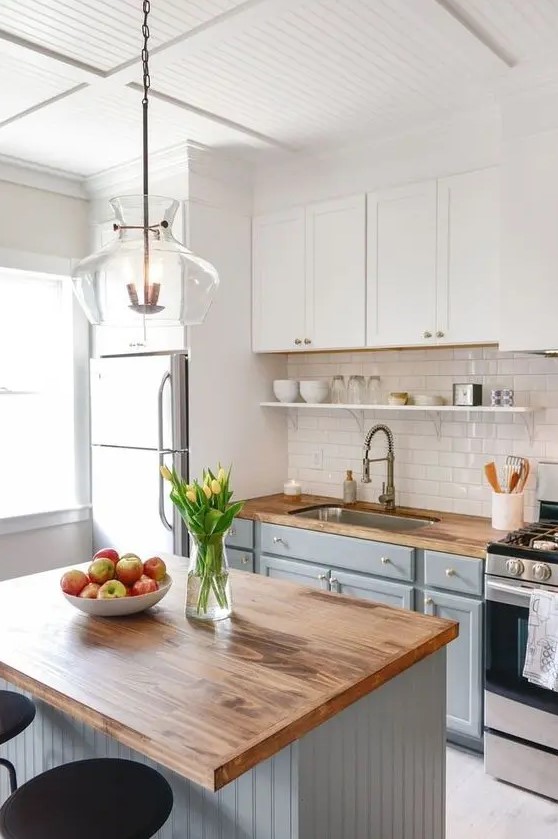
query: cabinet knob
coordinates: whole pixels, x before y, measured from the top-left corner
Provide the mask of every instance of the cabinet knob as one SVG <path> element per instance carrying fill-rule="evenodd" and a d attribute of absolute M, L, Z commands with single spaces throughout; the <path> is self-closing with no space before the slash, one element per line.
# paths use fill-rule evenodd
<path fill-rule="evenodd" d="M 436 333 L 436 337 L 439 338 L 443 338 L 445 335 L 446 334 L 442 331 L 437 331 Z"/>
<path fill-rule="evenodd" d="M 312 343 L 311 339 L 307 338 L 304 339 L 304 344 L 306 345 L 310 345 Z"/>
<path fill-rule="evenodd" d="M 432 605 L 433 603 L 433 599 L 430 597 L 426 597 L 424 600 L 424 604 L 425 606 Z"/>
<path fill-rule="evenodd" d="M 382 556 L 381 559 L 381 563 L 385 565 L 390 563 L 391 561 L 389 557 Z"/>
<path fill-rule="evenodd" d="M 325 574 L 320 574 L 319 573 L 318 578 L 320 581 L 324 581 L 327 580 L 327 575 Z"/>
<path fill-rule="evenodd" d="M 446 576 L 449 577 L 455 576 L 456 574 L 455 570 L 452 568 L 447 568 L 445 571 Z"/>
<path fill-rule="evenodd" d="M 275 536 L 274 538 L 273 536 L 273 543 L 278 544 L 283 544 L 286 548 L 286 544 L 284 540 L 280 537 Z"/>
<path fill-rule="evenodd" d="M 297 345 L 297 346 L 302 344 L 302 340 L 299 338 L 297 338 L 294 340 L 294 344 Z"/>
<path fill-rule="evenodd" d="M 231 526 L 229 530 L 229 535 L 232 536 L 236 535 L 236 528 L 233 526 Z"/>
<path fill-rule="evenodd" d="M 249 561 L 248 557 L 244 556 L 242 556 L 241 559 L 241 564 L 246 565 L 247 565 Z"/>
<path fill-rule="evenodd" d="M 423 337 L 426 339 L 432 338 L 432 334 L 430 331 L 426 331 L 423 333 Z"/>
<path fill-rule="evenodd" d="M 144 342 L 129 342 L 128 346 L 131 348 L 146 347 L 146 343 Z"/>
<path fill-rule="evenodd" d="M 330 577 L 330 587 L 336 586 L 335 587 L 336 591 L 339 592 L 339 583 L 338 579 L 334 577 Z"/>

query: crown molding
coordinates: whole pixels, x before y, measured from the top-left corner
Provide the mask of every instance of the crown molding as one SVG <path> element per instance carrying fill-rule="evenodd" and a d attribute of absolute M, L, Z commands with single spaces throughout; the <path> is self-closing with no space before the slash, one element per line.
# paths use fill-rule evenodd
<path fill-rule="evenodd" d="M 82 177 L 50 167 L 32 163 L 8 156 L 0 155 L 0 180 L 19 185 L 56 193 L 75 198 L 87 199 L 87 194 L 84 188 Z"/>

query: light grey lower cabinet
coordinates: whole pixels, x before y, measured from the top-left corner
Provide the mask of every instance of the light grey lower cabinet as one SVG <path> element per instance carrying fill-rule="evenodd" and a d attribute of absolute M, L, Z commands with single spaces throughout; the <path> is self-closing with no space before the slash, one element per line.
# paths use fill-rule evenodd
<path fill-rule="evenodd" d="M 330 572 L 329 582 L 331 591 L 337 592 L 348 596 L 366 599 L 396 607 L 413 610 L 413 586 L 373 578 L 365 575 L 354 574 L 335 569 Z"/>
<path fill-rule="evenodd" d="M 483 713 L 482 708 L 482 624 L 483 602 L 466 597 L 427 589 L 424 592 L 424 610 L 427 614 L 459 622 L 459 636 L 447 646 L 447 721 L 448 731 L 479 740 L 482 736 Z"/>
<path fill-rule="evenodd" d="M 263 554 L 260 557 L 260 574 L 275 579 L 287 580 L 316 588 L 320 588 L 324 590 L 329 590 L 329 569 L 326 567 L 289 559 L 274 557 Z"/>

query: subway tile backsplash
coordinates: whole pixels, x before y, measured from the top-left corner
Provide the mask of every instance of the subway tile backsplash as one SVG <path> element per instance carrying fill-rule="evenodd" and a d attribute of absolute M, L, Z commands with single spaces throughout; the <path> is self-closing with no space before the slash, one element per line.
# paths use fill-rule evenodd
<path fill-rule="evenodd" d="M 507 454 L 522 455 L 530 459 L 532 468 L 525 499 L 526 520 L 536 519 L 536 463 L 542 459 L 558 460 L 558 359 L 500 352 L 493 348 L 433 348 L 425 350 L 374 351 L 354 353 L 318 353 L 289 355 L 288 376 L 294 379 L 330 379 L 335 375 L 379 375 L 383 403 L 391 390 L 439 394 L 451 405 L 453 382 L 480 382 L 483 386 L 483 404 L 489 404 L 491 388 L 514 388 L 516 406 L 536 406 L 534 439 L 531 444 L 522 417 L 512 414 L 469 414 L 442 415 L 441 436 L 438 440 L 431 415 L 426 412 L 381 411 L 365 413 L 365 430 L 377 422 L 385 422 L 392 429 L 395 439 L 395 479 L 398 505 L 485 516 L 491 513 L 490 491 L 483 477 L 482 466 L 490 459 L 502 465 Z M 363 437 L 354 418 L 347 411 L 298 411 L 297 428 L 289 427 L 289 476 L 299 478 L 305 492 L 341 497 L 345 469 L 353 469 L 356 479 L 360 478 Z M 358 499 L 376 502 L 385 474 L 385 463 L 371 465 L 372 484 L 358 484 Z M 377 436 L 371 456 L 382 456 L 384 448 L 384 438 Z"/>

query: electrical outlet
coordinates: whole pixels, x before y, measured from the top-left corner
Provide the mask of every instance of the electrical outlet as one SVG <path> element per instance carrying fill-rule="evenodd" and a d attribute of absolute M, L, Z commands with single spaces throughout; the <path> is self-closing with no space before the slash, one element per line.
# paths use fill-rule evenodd
<path fill-rule="evenodd" d="M 323 449 L 315 449 L 312 454 L 312 464 L 313 468 L 323 468 Z"/>

